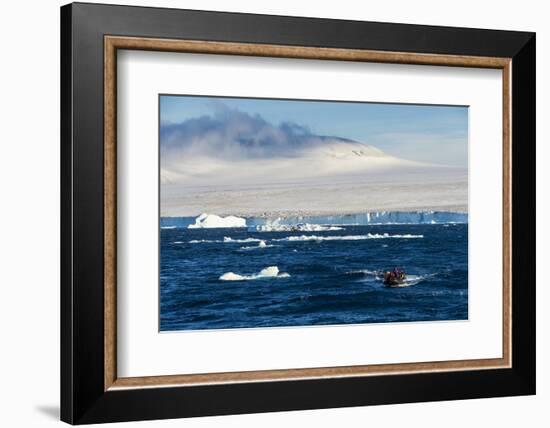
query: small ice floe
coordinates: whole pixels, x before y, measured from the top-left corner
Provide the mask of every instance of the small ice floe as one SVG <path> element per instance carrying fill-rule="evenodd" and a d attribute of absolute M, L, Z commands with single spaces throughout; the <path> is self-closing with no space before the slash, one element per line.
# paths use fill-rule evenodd
<path fill-rule="evenodd" d="M 196 218 L 194 224 L 191 224 L 187 227 L 191 229 L 202 228 L 246 228 L 246 219 L 234 216 L 229 216 L 223 217 L 213 214 L 209 214 L 203 213 Z"/>
<path fill-rule="evenodd" d="M 219 277 L 219 280 L 224 281 L 240 281 L 261 279 L 278 278 L 287 278 L 291 276 L 285 272 L 280 272 L 277 266 L 270 266 L 261 270 L 258 274 L 246 275 L 242 275 L 231 272 L 225 273 Z"/>

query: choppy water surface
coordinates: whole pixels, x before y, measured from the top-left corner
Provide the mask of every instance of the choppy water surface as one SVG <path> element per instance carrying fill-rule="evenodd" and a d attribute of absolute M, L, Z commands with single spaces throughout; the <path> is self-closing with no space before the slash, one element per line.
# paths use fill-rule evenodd
<path fill-rule="evenodd" d="M 453 320 L 468 319 L 468 228 L 467 224 L 434 224 L 341 225 L 296 230 L 292 227 L 276 231 L 239 228 L 194 229 L 166 226 L 161 229 L 160 297 L 160 331 L 366 323 Z M 406 286 L 397 288 L 385 288 L 380 278 L 380 271 L 401 267 L 409 274 Z"/>

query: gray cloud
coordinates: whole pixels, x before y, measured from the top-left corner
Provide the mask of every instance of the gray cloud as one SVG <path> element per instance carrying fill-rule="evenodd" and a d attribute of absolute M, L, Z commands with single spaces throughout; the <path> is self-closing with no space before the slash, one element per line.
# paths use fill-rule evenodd
<path fill-rule="evenodd" d="M 180 123 L 161 123 L 160 140 L 163 158 L 181 155 L 196 155 L 229 159 L 276 157 L 292 157 L 297 156 L 305 149 L 325 143 L 329 140 L 350 141 L 342 138 L 315 135 L 307 127 L 291 122 L 285 122 L 278 125 L 274 125 L 269 123 L 259 115 L 253 115 L 222 105 L 216 104 L 213 115 L 193 118 Z"/>

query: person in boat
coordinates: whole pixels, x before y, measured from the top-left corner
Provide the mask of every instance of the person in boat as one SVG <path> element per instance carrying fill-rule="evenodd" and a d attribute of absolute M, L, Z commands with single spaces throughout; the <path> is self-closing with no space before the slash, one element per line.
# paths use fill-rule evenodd
<path fill-rule="evenodd" d="M 406 277 L 405 272 L 401 269 L 395 268 L 391 271 L 386 271 L 384 274 L 384 284 L 389 285 L 394 285 L 403 283 Z"/>
<path fill-rule="evenodd" d="M 394 268 L 394 272 L 395 276 L 398 280 L 404 280 L 405 276 L 405 274 L 403 270 L 398 268 Z"/>

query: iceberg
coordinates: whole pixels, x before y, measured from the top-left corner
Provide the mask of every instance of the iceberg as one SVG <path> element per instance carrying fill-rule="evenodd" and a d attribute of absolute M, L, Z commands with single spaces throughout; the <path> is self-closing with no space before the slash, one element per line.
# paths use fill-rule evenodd
<path fill-rule="evenodd" d="M 274 217 L 254 216 L 243 218 L 245 225 L 238 227 L 247 227 L 252 231 L 264 232 L 285 231 L 315 231 L 336 230 L 335 227 L 339 227 L 363 225 L 408 224 L 468 224 L 468 212 L 438 211 L 376 211 L 370 212 L 351 214 L 313 215 L 294 215 L 283 217 Z M 161 229 L 167 229 L 172 227 L 181 228 L 197 228 L 196 224 L 198 219 L 203 223 L 203 216 L 212 217 L 212 221 L 216 217 L 223 219 L 222 217 L 204 214 L 198 217 L 160 217 Z M 228 216 L 224 219 L 240 218 L 241 217 Z"/>
<path fill-rule="evenodd" d="M 280 272 L 277 266 L 270 266 L 261 270 L 258 274 L 248 275 L 241 275 L 230 272 L 225 273 L 219 277 L 219 280 L 224 281 L 239 281 L 260 279 L 275 278 L 287 278 L 291 276 L 288 273 Z"/>
<path fill-rule="evenodd" d="M 196 218 L 194 224 L 187 225 L 189 229 L 208 228 L 242 228 L 246 227 L 246 219 L 234 216 L 223 217 L 213 214 L 209 214 L 203 213 Z"/>

